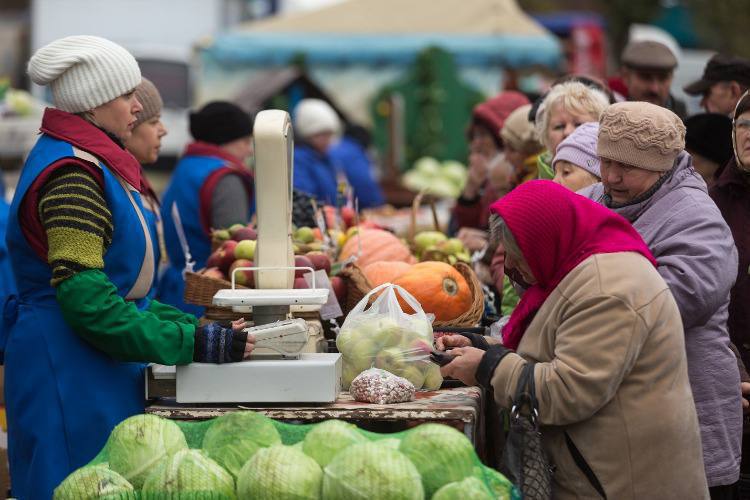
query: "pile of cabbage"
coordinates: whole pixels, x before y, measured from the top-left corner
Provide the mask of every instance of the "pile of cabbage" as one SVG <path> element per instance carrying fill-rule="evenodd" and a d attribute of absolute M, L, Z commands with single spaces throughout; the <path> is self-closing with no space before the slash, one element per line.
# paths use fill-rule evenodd
<path fill-rule="evenodd" d="M 125 420 L 114 429 L 105 448 L 106 461 L 86 466 L 75 471 L 56 488 L 53 500 L 108 499 L 161 499 L 220 500 L 231 499 L 304 500 L 330 499 L 447 500 L 459 499 L 480 500 L 520 498 L 516 490 L 504 476 L 481 465 L 469 440 L 457 430 L 440 424 L 425 424 L 403 433 L 384 435 L 363 432 L 352 424 L 337 420 L 326 421 L 310 426 L 305 434 L 282 436 L 285 426 L 254 412 L 247 411 L 227 414 L 214 420 L 194 448 L 190 448 L 181 427 L 172 421 L 149 415 L 138 415 Z"/>

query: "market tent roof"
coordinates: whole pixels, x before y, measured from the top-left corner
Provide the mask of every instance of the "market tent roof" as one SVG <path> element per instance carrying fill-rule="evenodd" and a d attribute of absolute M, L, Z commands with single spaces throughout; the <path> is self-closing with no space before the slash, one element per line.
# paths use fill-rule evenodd
<path fill-rule="evenodd" d="M 204 50 L 220 63 L 285 64 L 303 54 L 309 63 L 384 63 L 409 64 L 419 52 L 429 46 L 438 46 L 452 53 L 458 64 L 497 64 L 510 67 L 537 65 L 556 66 L 562 54 L 556 38 L 520 9 L 514 0 L 350 0 L 310 12 L 295 13 L 246 24 L 213 40 Z"/>

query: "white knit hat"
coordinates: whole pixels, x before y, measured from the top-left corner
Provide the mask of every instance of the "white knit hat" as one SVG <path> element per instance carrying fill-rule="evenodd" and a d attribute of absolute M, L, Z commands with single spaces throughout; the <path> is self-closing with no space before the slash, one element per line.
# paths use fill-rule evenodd
<path fill-rule="evenodd" d="M 308 98 L 300 101 L 294 111 L 294 125 L 297 135 L 302 138 L 307 138 L 319 133 L 326 132 L 332 132 L 338 135 L 340 128 L 340 121 L 338 116 L 334 109 L 325 101 L 318 99 Z"/>
<path fill-rule="evenodd" d="M 71 36 L 56 40 L 41 48 L 30 59 L 27 70 L 32 81 L 40 85 L 50 85 L 55 106 L 62 111 L 77 113 L 91 110 L 116 98 L 134 89 L 141 81 L 141 74 L 137 61 L 126 49 L 104 38 L 93 36 Z"/>

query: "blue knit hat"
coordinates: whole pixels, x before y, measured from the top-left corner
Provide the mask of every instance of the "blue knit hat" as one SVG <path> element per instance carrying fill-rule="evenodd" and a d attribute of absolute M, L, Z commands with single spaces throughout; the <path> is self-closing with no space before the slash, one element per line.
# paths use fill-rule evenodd
<path fill-rule="evenodd" d="M 562 141 L 558 146 L 552 165 L 554 170 L 555 164 L 560 160 L 564 160 L 585 170 L 598 178 L 601 178 L 600 167 L 600 160 L 597 154 L 597 143 L 599 131 L 599 122 L 588 122 L 577 127 L 573 133 Z"/>

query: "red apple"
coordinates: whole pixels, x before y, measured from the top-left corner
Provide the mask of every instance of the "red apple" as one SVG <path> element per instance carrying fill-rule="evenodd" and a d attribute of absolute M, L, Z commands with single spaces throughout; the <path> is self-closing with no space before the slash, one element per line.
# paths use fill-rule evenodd
<path fill-rule="evenodd" d="M 305 256 L 297 255 L 296 254 L 295 259 L 294 267 L 310 267 L 315 269 L 310 259 Z M 307 273 L 311 271 L 302 269 L 296 269 L 295 272 L 295 278 L 303 277 Z"/>
<path fill-rule="evenodd" d="M 342 278 L 338 276 L 333 276 L 330 280 L 333 291 L 336 296 L 339 303 L 342 305 L 346 297 L 347 290 L 346 283 Z"/>
<path fill-rule="evenodd" d="M 248 270 L 242 270 L 236 272 L 235 281 L 237 284 L 251 288 L 255 288 L 254 275 L 254 271 Z M 233 272 L 236 268 L 245 267 L 254 267 L 254 263 L 252 261 L 245 259 L 238 259 L 231 264 L 228 275 L 230 280 Z"/>
<path fill-rule="evenodd" d="M 296 279 L 295 277 L 293 288 L 296 289 L 306 289 L 310 288 L 307 282 L 304 277 L 297 277 Z"/>
<path fill-rule="evenodd" d="M 311 262 L 315 270 L 324 270 L 326 274 L 330 274 L 331 268 L 331 262 L 329 257 L 325 253 L 317 251 L 313 251 L 315 252 L 310 252 L 305 255 Z"/>
<path fill-rule="evenodd" d="M 212 253 L 208 258 L 206 262 L 206 268 L 218 268 L 220 265 L 224 254 L 224 250 L 218 249 Z"/>
<path fill-rule="evenodd" d="M 354 224 L 355 214 L 354 209 L 348 206 L 341 207 L 341 214 L 342 220 L 344 224 L 347 228 L 352 226 Z"/>
<path fill-rule="evenodd" d="M 201 274 L 207 277 L 214 278 L 212 279 L 226 280 L 226 276 L 221 272 L 221 270 L 216 267 L 207 267 Z"/>
<path fill-rule="evenodd" d="M 232 235 L 232 239 L 235 241 L 250 240 L 257 240 L 257 232 L 253 228 L 249 227 L 242 227 L 234 232 Z"/>
<path fill-rule="evenodd" d="M 235 255 L 234 251 L 238 243 L 237 241 L 229 240 L 224 242 L 220 248 L 219 247 L 219 252 L 223 252 L 218 268 L 219 267 L 222 271 L 227 272 L 229 268 L 235 259 Z"/>

